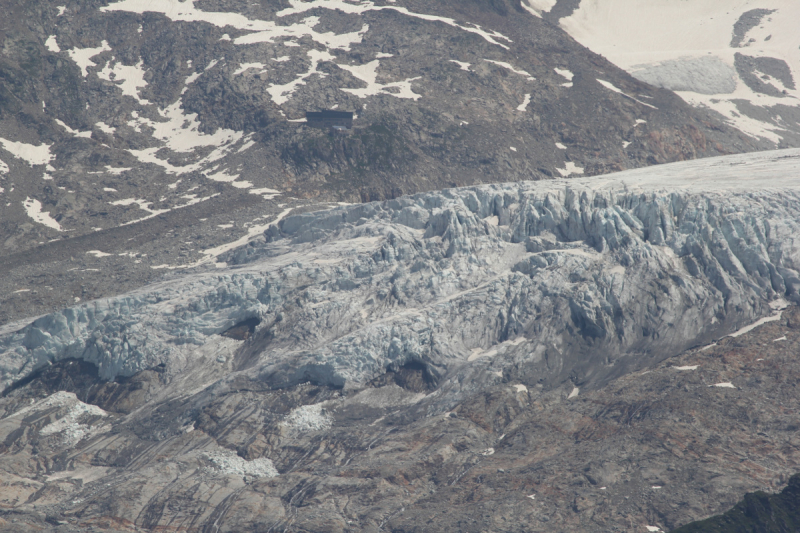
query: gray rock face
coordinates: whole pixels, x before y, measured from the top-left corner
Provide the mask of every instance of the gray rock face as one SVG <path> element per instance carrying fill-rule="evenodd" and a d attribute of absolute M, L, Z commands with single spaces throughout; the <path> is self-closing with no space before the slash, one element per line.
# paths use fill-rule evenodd
<path fill-rule="evenodd" d="M 389 371 L 416 363 L 455 392 L 468 385 L 476 368 L 513 375 L 525 383 L 595 385 L 724 334 L 769 312 L 769 302 L 785 298 L 800 303 L 799 183 L 791 173 L 797 168 L 798 152 L 789 150 L 782 159 L 775 153 L 666 168 L 660 173 L 624 173 L 593 181 L 535 182 L 457 189 L 288 217 L 246 246 L 229 252 L 227 270 L 191 274 L 119 297 L 101 300 L 53 313 L 0 338 L 3 379 L 6 385 L 48 362 L 74 357 L 96 364 L 103 379 L 125 376 L 163 363 L 174 376 L 183 373 L 203 355 L 232 349 L 238 371 L 278 389 L 306 382 L 349 388 L 359 387 Z M 247 320 L 258 321 L 252 340 L 240 349 L 219 334 Z M 774 177 L 771 182 L 757 180 L 768 169 Z M 743 179 L 752 171 L 755 181 Z"/>

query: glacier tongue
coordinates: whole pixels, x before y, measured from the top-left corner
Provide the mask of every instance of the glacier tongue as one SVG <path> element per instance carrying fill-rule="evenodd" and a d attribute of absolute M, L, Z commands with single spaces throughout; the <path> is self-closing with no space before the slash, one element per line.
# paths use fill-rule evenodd
<path fill-rule="evenodd" d="M 249 244 L 227 253 L 228 269 L 194 272 L 117 297 L 96 301 L 42 316 L 27 325 L 0 329 L 0 381 L 5 386 L 50 362 L 72 357 L 96 363 L 103 378 L 128 375 L 163 363 L 171 376 L 198 365 L 213 365 L 231 354 L 234 368 L 278 388 L 310 380 L 339 387 L 359 386 L 385 372 L 409 364 L 422 364 L 430 376 L 455 391 L 486 370 L 533 384 L 572 381 L 583 388 L 728 333 L 770 312 L 769 302 L 782 297 L 800 304 L 800 150 L 785 150 L 676 164 L 585 179 L 516 183 L 463 188 L 288 217 Z M 222 332 L 249 319 L 260 321 L 254 334 L 245 342 L 219 337 Z"/>

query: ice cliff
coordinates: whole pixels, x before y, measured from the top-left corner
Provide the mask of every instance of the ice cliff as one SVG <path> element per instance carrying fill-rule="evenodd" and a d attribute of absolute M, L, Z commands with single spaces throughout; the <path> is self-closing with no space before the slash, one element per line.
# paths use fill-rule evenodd
<path fill-rule="evenodd" d="M 675 164 L 585 179 L 511 183 L 454 189 L 288 217 L 246 246 L 228 253 L 226 269 L 191 272 L 119 297 L 94 301 L 0 329 L 0 380 L 4 386 L 55 360 L 73 357 L 95 363 L 105 379 L 163 364 L 172 376 L 194 365 L 212 365 L 221 358 L 232 362 L 234 373 L 245 372 L 279 388 L 310 380 L 339 387 L 357 386 L 406 364 L 423 365 L 431 380 L 456 388 L 467 386 L 474 377 L 493 375 L 546 386 L 570 380 L 577 386 L 588 387 L 687 348 L 717 338 L 770 313 L 770 302 L 783 298 L 800 304 L 800 150 L 784 150 Z M 249 319 L 259 324 L 247 342 L 223 338 L 219 334 Z"/>

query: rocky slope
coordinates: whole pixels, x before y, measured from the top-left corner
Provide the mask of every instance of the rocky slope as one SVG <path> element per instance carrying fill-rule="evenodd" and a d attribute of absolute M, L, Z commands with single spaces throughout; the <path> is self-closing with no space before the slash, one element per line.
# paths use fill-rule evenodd
<path fill-rule="evenodd" d="M 787 533 L 800 530 L 800 475 L 796 475 L 789 479 L 789 484 L 780 494 L 770 495 L 762 492 L 747 494 L 744 500 L 738 504 L 731 510 L 722 515 L 684 526 L 675 530 L 676 533 L 704 532 L 732 533 L 757 531 L 767 533 Z"/>
<path fill-rule="evenodd" d="M 255 240 L 224 255 L 225 268 L 201 268 L 121 296 L 88 303 L 0 329 L 0 369 L 5 385 L 1 419 L 4 527 L 60 530 L 319 531 L 530 531 L 665 530 L 726 510 L 749 491 L 784 484 L 798 466 L 796 386 L 800 291 L 798 229 L 800 150 L 791 150 L 676 164 L 563 183 L 548 181 L 469 187 L 286 217 Z"/>
<path fill-rule="evenodd" d="M 217 247 L 247 235 L 252 227 L 268 223 L 289 207 L 386 199 L 417 192 L 479 183 L 590 175 L 672 161 L 773 147 L 771 141 L 749 137 L 686 103 L 670 91 L 644 84 L 576 42 L 560 28 L 537 17 L 522 4 L 503 0 L 438 1 L 265 0 L 257 3 L 216 0 L 147 2 L 142 0 L 53 2 L 3 0 L 0 66 L 0 250 L 0 322 L 49 312 L 74 302 L 128 291 L 162 275 L 162 269 L 214 259 Z M 302 124 L 305 111 L 327 108 L 355 111 L 357 129 L 349 136 L 335 137 Z"/>

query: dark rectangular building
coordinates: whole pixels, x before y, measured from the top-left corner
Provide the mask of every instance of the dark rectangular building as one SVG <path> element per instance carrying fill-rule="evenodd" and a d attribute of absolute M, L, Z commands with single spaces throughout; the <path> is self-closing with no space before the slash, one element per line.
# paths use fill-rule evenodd
<path fill-rule="evenodd" d="M 353 121 L 353 112 L 327 110 L 317 112 L 306 112 L 306 117 L 308 126 L 322 128 L 326 129 L 336 127 L 352 129 Z"/>

